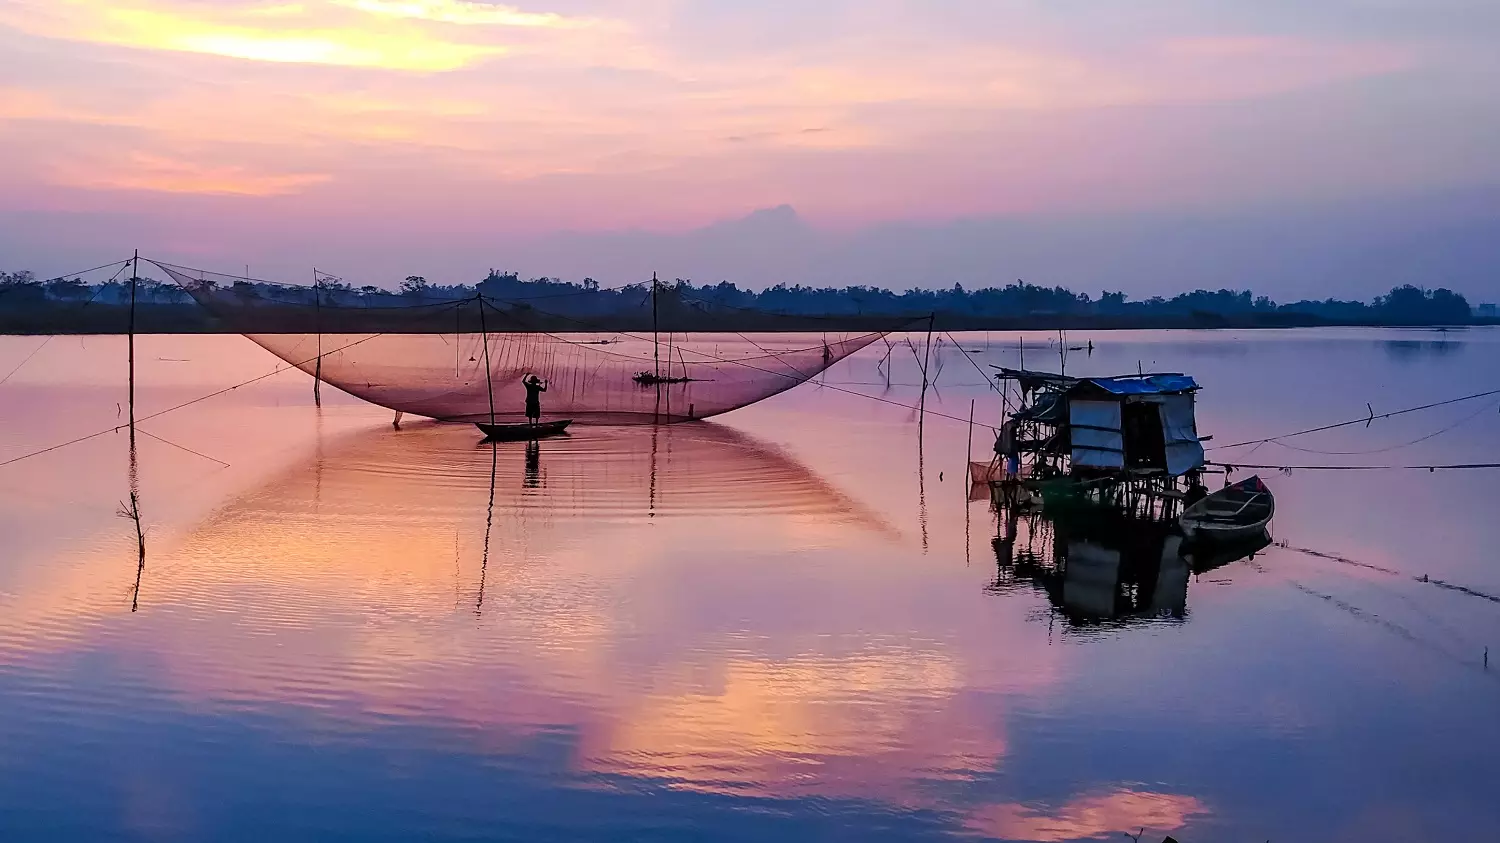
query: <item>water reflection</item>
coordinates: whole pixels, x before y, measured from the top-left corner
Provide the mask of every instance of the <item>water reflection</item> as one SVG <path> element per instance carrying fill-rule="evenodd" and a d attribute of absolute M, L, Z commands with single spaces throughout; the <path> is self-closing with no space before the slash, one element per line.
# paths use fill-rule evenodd
<path fill-rule="evenodd" d="M 526 444 L 525 475 L 523 484 L 525 488 L 534 489 L 539 488 L 542 483 L 540 456 L 540 441 L 531 441 Z"/>
<path fill-rule="evenodd" d="M 1043 591 L 1055 612 L 1076 628 L 1108 624 L 1181 622 L 1186 616 L 1189 578 L 1253 556 L 1271 544 L 1269 533 L 1229 545 L 1187 544 L 1173 523 L 1130 518 L 1114 513 L 1069 513 L 1052 516 L 1039 510 L 1026 512 L 1002 508 L 999 516 L 1000 530 L 993 543 L 998 573 L 988 589 L 999 594 L 1027 588 Z"/>
<path fill-rule="evenodd" d="M 198 459 L 141 439 L 151 571 L 134 615 L 127 609 L 138 553 L 133 525 L 115 517 L 126 467 L 123 434 L 8 476 L 0 570 L 0 827 L 12 839 L 321 839 L 532 839 L 615 840 L 914 839 L 1117 840 L 1146 828 L 1142 841 L 1481 839 L 1494 810 L 1479 782 L 1495 778 L 1494 683 L 1480 661 L 1495 619 L 1493 602 L 1282 547 L 1197 580 L 1189 573 L 1180 611 L 1169 586 L 1183 572 L 1152 539 L 1063 531 L 1088 557 L 1119 552 L 1118 564 L 1082 564 L 1060 567 L 1051 524 L 993 526 L 975 503 L 973 532 L 1010 539 L 1008 568 L 991 569 L 982 539 L 965 567 L 955 470 L 966 462 L 961 424 L 926 425 L 928 555 L 921 555 L 915 416 L 836 391 L 799 390 L 730 420 L 784 442 L 819 470 L 717 425 L 622 431 L 580 430 L 573 440 L 479 446 L 472 428 L 406 425 L 325 400 L 327 428 L 368 432 L 313 438 L 311 405 L 302 382 L 291 391 L 234 392 L 152 430 L 235 462 L 235 472 L 210 476 Z M 1102 347 L 1089 365 L 1101 373 L 1151 365 L 1206 369 L 1220 442 L 1346 418 L 1352 408 L 1404 406 L 1472 391 L 1480 354 L 1459 355 L 1459 370 L 1423 358 L 1418 376 L 1390 381 L 1381 334 L 1356 341 L 1205 335 L 1199 346 L 1246 353 L 1230 365 L 1195 358 L 1192 343 Z M 1278 536 L 1349 559 L 1499 590 L 1485 561 L 1496 536 L 1483 475 L 1402 477 L 1402 495 L 1364 475 L 1298 473 L 1277 483 L 1288 504 Z M 5 406 L 42 446 L 115 406 L 34 392 Z M 1421 461 L 1458 462 L 1495 441 L 1488 422 L 1433 441 Z M 971 398 L 950 366 L 927 410 L 966 418 Z M 918 402 L 914 357 L 900 348 L 892 401 Z M 1071 599 L 1088 635 L 1053 636 L 1054 603 Z M 887 363 L 873 352 L 854 379 L 875 395 Z M 1230 557 L 1182 549 L 1188 572 L 1214 570 Z M 1411 418 L 1388 442 L 1428 433 L 1439 421 Z M 1358 434 L 1309 444 L 1346 451 L 1371 445 Z M 1054 589 L 1016 575 L 1021 561 L 1053 578 Z M 978 383 L 981 419 L 999 398 Z M 163 407 L 207 390 L 151 399 Z M 1307 799 L 1311 780 L 1339 783 Z"/>
<path fill-rule="evenodd" d="M 488 443 L 491 459 L 489 478 L 489 492 L 487 500 L 479 585 L 477 590 L 476 607 L 476 614 L 482 609 L 489 562 L 490 545 L 493 528 L 495 497 L 498 469 L 498 443 L 492 441 Z M 531 446 L 537 443 L 527 443 L 527 468 L 528 480 L 531 476 L 532 458 Z"/>
<path fill-rule="evenodd" d="M 1464 342 L 1442 339 L 1429 341 L 1415 340 L 1388 340 L 1381 343 L 1388 358 L 1394 361 L 1403 363 L 1414 362 L 1428 357 L 1441 358 L 1450 357 L 1464 351 Z"/>
<path fill-rule="evenodd" d="M 773 446 L 721 425 L 587 427 L 563 440 L 474 444 L 475 432 L 467 426 L 421 423 L 405 425 L 400 431 L 376 430 L 320 446 L 314 458 L 222 510 L 232 514 L 249 503 L 258 508 L 273 499 L 289 512 L 310 504 L 324 483 L 347 490 L 356 485 L 372 510 L 382 503 L 421 500 L 425 509 L 464 509 L 466 493 L 486 493 L 493 478 L 498 506 L 512 508 L 516 517 L 545 519 L 570 516 L 723 515 L 772 513 L 829 519 L 893 535 L 899 533 L 879 515 Z"/>
<path fill-rule="evenodd" d="M 605 782 L 640 781 L 685 797 L 802 799 L 886 804 L 912 830 L 957 808 L 948 825 L 963 826 L 972 807 L 923 791 L 989 776 L 1006 752 L 1006 738 L 983 701 L 967 689 L 975 679 L 960 650 L 862 627 L 885 613 L 858 605 L 888 591 L 877 583 L 844 582 L 860 568 L 818 548 L 858 540 L 889 547 L 898 533 L 863 505 L 778 450 L 727 428 L 706 424 L 586 431 L 568 440 L 474 446 L 472 429 L 434 424 L 375 431 L 325 444 L 313 458 L 221 508 L 158 560 L 150 602 L 135 622 L 103 638 L 121 663 L 143 665 L 138 685 L 159 690 L 193 711 L 224 717 L 289 717 L 289 742 L 371 743 L 406 752 L 457 742 L 530 781 L 548 782 L 554 806 L 572 786 L 584 792 Z M 859 625 L 840 626 L 837 602 L 855 606 Z M 1045 681 L 1046 671 L 1017 671 L 1017 685 Z M 997 804 L 977 797 L 972 811 Z"/>
<path fill-rule="evenodd" d="M 140 501 L 139 466 L 136 432 L 133 421 L 134 410 L 132 406 L 132 421 L 129 434 L 128 469 L 128 504 L 122 504 L 117 514 L 132 521 L 135 530 L 137 553 L 137 566 L 134 583 L 131 590 L 131 612 L 137 612 L 139 605 L 139 598 L 142 580 L 146 564 L 146 555 L 145 534 L 141 518 Z"/>

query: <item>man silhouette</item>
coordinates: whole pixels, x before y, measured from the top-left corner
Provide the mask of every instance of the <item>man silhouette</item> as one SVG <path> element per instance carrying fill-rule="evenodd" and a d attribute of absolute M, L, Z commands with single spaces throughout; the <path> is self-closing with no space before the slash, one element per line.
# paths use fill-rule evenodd
<path fill-rule="evenodd" d="M 534 374 L 529 374 L 523 378 L 523 384 L 526 389 L 526 398 L 525 411 L 528 422 L 533 425 L 538 423 L 541 415 L 540 400 L 540 393 L 547 391 L 547 383 Z"/>

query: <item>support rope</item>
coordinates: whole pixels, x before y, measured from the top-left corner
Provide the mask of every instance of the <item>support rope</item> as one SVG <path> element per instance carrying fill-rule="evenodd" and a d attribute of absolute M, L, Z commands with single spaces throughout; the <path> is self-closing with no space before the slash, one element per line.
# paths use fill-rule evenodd
<path fill-rule="evenodd" d="M 1272 443 L 1282 439 L 1296 437 L 1381 420 L 1412 413 L 1500 394 L 1500 389 L 1476 393 L 1455 398 L 1377 415 L 1372 412 L 1364 417 L 1288 433 L 1262 439 L 1249 440 L 1230 444 L 1214 446 L 1208 450 L 1220 450 L 1245 446 Z"/>
<path fill-rule="evenodd" d="M 176 405 L 138 419 L 137 424 L 150 420 L 223 395 L 243 387 L 272 377 L 293 368 L 299 368 L 316 360 L 316 355 L 298 363 L 279 366 L 270 372 Z M 109 434 L 128 427 L 128 425 L 117 425 L 96 432 L 34 451 L 0 462 L 1 468 Z M 325 353 L 325 355 L 335 354 L 386 335 L 381 333 L 368 336 Z M 454 307 L 468 302 L 461 300 L 449 304 Z"/>

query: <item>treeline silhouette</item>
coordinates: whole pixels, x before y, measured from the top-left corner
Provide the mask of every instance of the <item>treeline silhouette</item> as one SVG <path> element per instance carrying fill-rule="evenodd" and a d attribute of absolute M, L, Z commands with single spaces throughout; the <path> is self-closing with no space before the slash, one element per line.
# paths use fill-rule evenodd
<path fill-rule="evenodd" d="M 1284 327 L 1314 325 L 1462 325 L 1496 320 L 1477 317 L 1465 297 L 1450 290 L 1403 285 L 1369 302 L 1328 299 L 1278 303 L 1247 290 L 1197 290 L 1173 296 L 1134 300 L 1120 291 L 1105 291 L 1098 296 L 1020 282 L 1001 287 L 891 290 L 867 286 L 837 288 L 779 284 L 756 292 L 728 282 L 700 285 L 682 278 L 657 286 L 654 318 L 670 321 L 672 329 L 805 330 L 817 319 L 821 328 L 866 327 L 881 322 L 935 315 L 940 329 L 984 329 L 1212 327 Z M 316 287 L 241 279 L 206 282 L 220 301 L 241 305 L 232 326 L 203 308 L 179 285 L 142 277 L 136 288 L 138 327 L 145 331 L 310 330 L 307 309 L 317 309 L 336 326 L 339 313 L 362 312 L 365 326 L 383 323 L 378 311 L 469 300 L 480 294 L 509 319 L 501 330 L 637 329 L 649 325 L 653 308 L 651 283 L 606 289 L 590 278 L 577 283 L 549 277 L 523 279 L 516 273 L 493 270 L 475 285 L 438 285 L 420 276 L 408 276 L 395 290 L 354 284 L 326 275 Z M 0 333 L 114 332 L 129 295 L 128 277 L 91 285 L 76 277 L 40 281 L 28 272 L 0 273 Z M 321 330 L 339 330 L 324 322 Z"/>

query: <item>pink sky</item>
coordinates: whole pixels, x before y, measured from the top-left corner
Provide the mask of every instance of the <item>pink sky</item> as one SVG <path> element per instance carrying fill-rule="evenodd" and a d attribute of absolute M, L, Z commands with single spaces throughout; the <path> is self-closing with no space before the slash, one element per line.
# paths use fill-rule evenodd
<path fill-rule="evenodd" d="M 968 218 L 1050 219 L 1157 213 L 1208 214 L 1500 183 L 1494 149 L 1500 110 L 1487 95 L 1500 74 L 1490 50 L 1500 15 L 1476 0 L 1252 4 L 1210 0 L 1148 0 L 1124 6 L 966 0 L 831 0 L 819 4 L 714 0 L 539 0 L 524 5 L 438 0 L 0 0 L 0 226 L 0 250 L 38 271 L 63 271 L 129 247 L 221 270 L 252 263 L 280 273 L 310 263 L 375 272 L 373 256 L 433 275 L 472 273 L 508 261 L 537 274 L 572 271 L 537 245 L 562 232 L 685 232 L 785 203 L 821 236 L 846 236 L 883 224 L 945 225 Z M 693 269 L 756 283 L 765 273 L 724 254 Z M 598 277 L 642 269 L 611 266 L 591 241 L 572 242 Z"/>

